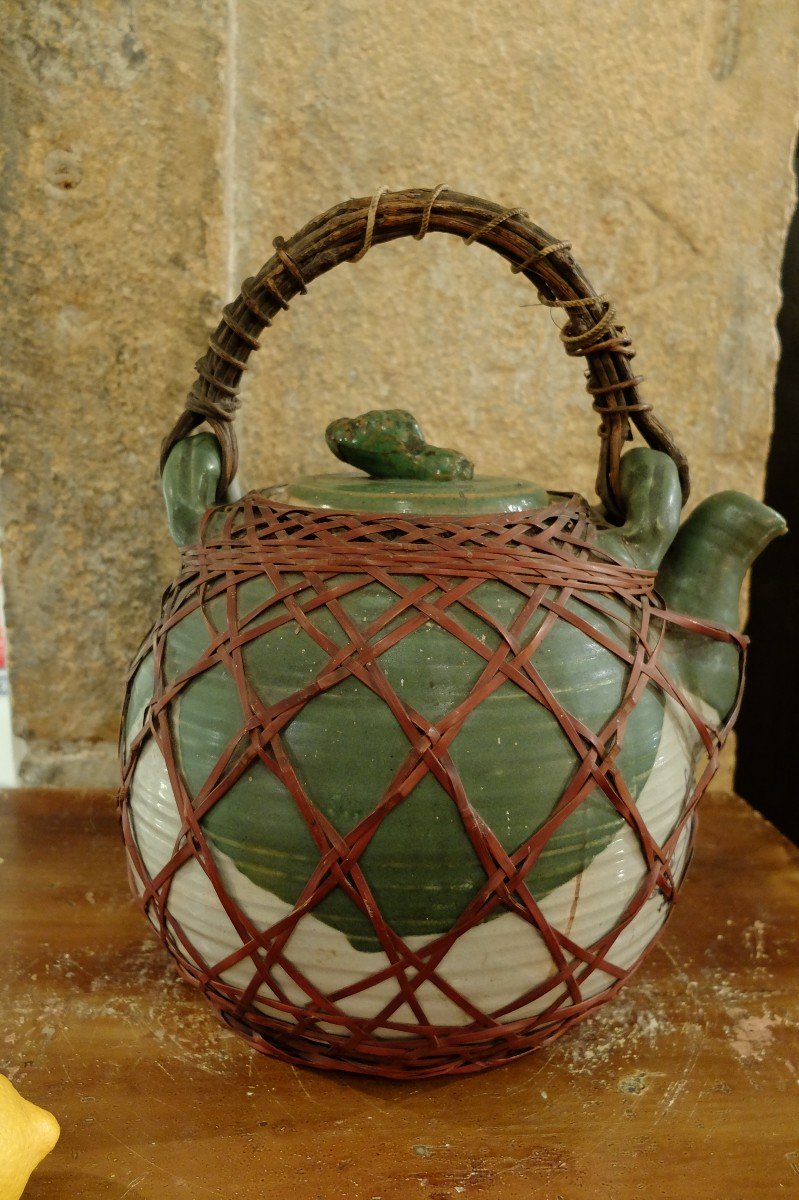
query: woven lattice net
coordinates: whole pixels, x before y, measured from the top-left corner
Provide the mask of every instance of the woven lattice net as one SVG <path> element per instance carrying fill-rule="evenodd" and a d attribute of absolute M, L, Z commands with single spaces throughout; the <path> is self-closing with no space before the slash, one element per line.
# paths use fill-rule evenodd
<path fill-rule="evenodd" d="M 668 632 L 679 626 L 738 645 L 743 660 L 743 641 L 724 629 L 667 613 L 653 590 L 654 574 L 622 565 L 596 546 L 585 502 L 563 496 L 541 511 L 474 518 L 363 515 L 299 509 L 252 494 L 207 516 L 200 545 L 191 547 L 131 670 L 123 735 L 120 813 L 134 892 L 185 979 L 203 991 L 222 1020 L 259 1049 L 295 1062 L 401 1077 L 472 1071 L 525 1053 L 561 1034 L 618 991 L 662 929 L 690 856 L 695 806 L 717 765 L 719 749 L 737 710 L 718 720 L 682 691 L 668 669 Z M 556 795 L 537 805 L 533 778 L 525 802 L 498 818 L 475 781 L 474 746 L 482 775 L 513 774 L 513 748 L 480 742 L 480 723 L 505 694 L 524 719 L 545 719 L 571 764 Z M 243 787 L 261 796 L 253 842 L 304 846 L 300 864 L 266 918 L 253 899 L 259 871 L 249 860 L 234 870 L 236 830 L 225 842 L 223 816 Z M 556 643 L 570 653 L 607 655 L 622 680 L 612 704 L 593 725 L 576 698 L 554 687 L 546 663 Z M 643 768 L 633 752 L 651 712 L 679 731 L 684 753 L 666 824 L 646 813 L 645 787 L 655 787 L 665 753 L 660 725 Z M 469 661 L 459 690 L 443 709 L 435 686 L 441 662 L 420 663 L 411 691 L 391 663 L 424 629 L 445 640 L 451 662 Z M 616 899 L 579 892 L 593 863 L 623 843 L 636 858 Z M 352 796 L 331 798 L 325 766 L 343 755 L 352 765 Z M 392 861 L 392 844 L 422 899 L 407 913 L 391 888 L 403 866 Z M 199 710 L 216 732 L 193 763 L 185 739 Z M 364 759 L 389 765 L 378 795 L 358 787 Z M 356 725 L 337 724 L 330 702 L 349 696 Z M 152 818 L 139 798 L 157 763 Z M 579 842 L 585 850 L 577 871 L 557 865 Z M 343 956 L 338 974 L 319 965 L 337 946 Z M 399 830 L 418 821 L 417 842 Z M 436 913 L 431 933 L 424 888 Z M 309 935 L 333 930 L 324 946 Z M 493 976 L 513 986 L 483 987 Z M 154 851 L 148 821 L 162 839 Z M 606 905 L 604 926 L 591 915 Z M 554 902 L 570 887 L 565 908 Z"/>

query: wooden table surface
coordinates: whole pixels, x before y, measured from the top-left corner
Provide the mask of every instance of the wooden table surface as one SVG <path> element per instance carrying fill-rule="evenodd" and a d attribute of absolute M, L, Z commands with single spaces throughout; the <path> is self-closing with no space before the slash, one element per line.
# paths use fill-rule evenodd
<path fill-rule="evenodd" d="M 799 855 L 796 850 L 739 799 L 718 794 L 703 801 L 697 853 L 667 936 L 620 998 L 551 1047 L 509 1066 L 469 1079 L 400 1084 L 296 1069 L 258 1055 L 216 1023 L 204 1001 L 183 984 L 130 901 L 112 801 L 108 794 L 22 790 L 0 793 L 0 944 L 2 951 L 0 1066 L 27 1097 L 54 1111 L 63 1127 L 59 1145 L 31 1179 L 26 1200 L 269 1198 L 277 1200 L 489 1200 L 683 1200 L 770 1200 L 799 1193 Z"/>

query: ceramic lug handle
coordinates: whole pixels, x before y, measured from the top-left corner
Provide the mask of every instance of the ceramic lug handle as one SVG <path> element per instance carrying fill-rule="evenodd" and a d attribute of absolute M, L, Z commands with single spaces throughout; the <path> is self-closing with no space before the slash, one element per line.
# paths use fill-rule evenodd
<path fill-rule="evenodd" d="M 275 253 L 256 276 L 246 279 L 236 300 L 227 305 L 205 355 L 196 364 L 197 378 L 187 398 L 185 409 L 162 446 L 161 468 L 173 446 L 205 420 L 219 439 L 223 456 L 222 495 L 237 471 L 237 446 L 232 423 L 239 405 L 239 383 L 251 352 L 259 347 L 259 334 L 297 294 L 304 294 L 311 282 L 341 262 L 355 261 L 373 246 L 402 237 L 422 237 L 428 232 L 448 233 L 491 248 L 534 284 L 543 303 L 563 308 L 569 318 L 559 334 L 568 355 L 587 358 L 587 388 L 601 417 L 601 441 L 597 489 L 611 518 L 623 519 L 619 474 L 622 446 L 631 436 L 631 420 L 649 445 L 670 455 L 678 467 L 684 500 L 690 488 L 687 462 L 668 431 L 639 396 L 640 379 L 631 371 L 632 345 L 607 299 L 598 295 L 572 257 L 568 243 L 560 242 L 531 222 L 522 209 L 508 209 L 482 199 L 441 188 L 378 192 L 375 196 L 345 201 L 312 220 L 290 239 L 275 238 Z"/>

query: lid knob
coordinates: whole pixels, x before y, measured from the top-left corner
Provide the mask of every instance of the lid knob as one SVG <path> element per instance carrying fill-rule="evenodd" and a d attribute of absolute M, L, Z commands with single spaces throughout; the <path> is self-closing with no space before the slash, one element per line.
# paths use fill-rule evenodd
<path fill-rule="evenodd" d="M 336 419 L 326 428 L 326 438 L 329 448 L 339 459 L 364 471 L 373 477 L 435 481 L 470 480 L 474 477 L 474 465 L 457 451 L 429 445 L 425 440 L 418 422 L 410 412 L 394 409 L 390 410 L 372 410 L 357 417 Z"/>

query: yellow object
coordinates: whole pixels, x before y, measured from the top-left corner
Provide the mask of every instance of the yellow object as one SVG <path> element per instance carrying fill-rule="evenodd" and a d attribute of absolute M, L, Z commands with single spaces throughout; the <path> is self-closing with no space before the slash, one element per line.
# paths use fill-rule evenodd
<path fill-rule="evenodd" d="M 23 1098 L 5 1076 L 0 1075 L 0 1200 L 19 1200 L 33 1170 L 54 1147 L 60 1134 L 59 1124 L 53 1115 Z"/>

